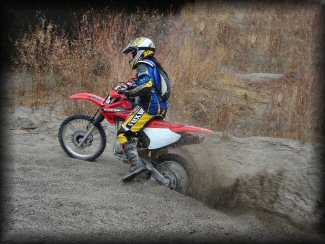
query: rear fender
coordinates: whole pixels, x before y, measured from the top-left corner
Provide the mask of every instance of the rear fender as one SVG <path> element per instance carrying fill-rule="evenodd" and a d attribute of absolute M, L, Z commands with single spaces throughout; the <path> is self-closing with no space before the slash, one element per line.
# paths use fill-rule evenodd
<path fill-rule="evenodd" d="M 147 136 L 149 138 L 150 142 L 148 146 L 148 149 L 153 150 L 151 149 L 156 149 L 165 147 L 178 141 L 181 137 L 182 136 L 170 130 L 171 129 L 165 128 L 152 128 L 146 127 L 143 131 Z"/>
<path fill-rule="evenodd" d="M 94 103 L 98 106 L 102 106 L 104 102 L 105 99 L 102 98 L 96 95 L 89 93 L 77 93 L 79 94 L 75 94 L 69 97 L 72 99 L 79 100 L 86 100 L 90 101 Z"/>
<path fill-rule="evenodd" d="M 154 120 L 149 123 L 149 125 L 142 131 L 147 135 L 150 140 L 149 149 L 156 149 L 161 148 L 172 145 L 177 146 L 185 145 L 196 144 L 200 143 L 205 137 L 201 135 L 191 135 L 190 133 L 194 132 L 208 134 L 206 133 L 211 133 L 214 131 L 193 126 L 184 125 L 182 124 L 165 122 L 165 121 Z"/>
<path fill-rule="evenodd" d="M 172 132 L 179 133 L 194 132 L 208 134 L 206 133 L 211 133 L 214 131 L 206 129 L 194 126 L 187 125 L 176 123 L 165 122 L 165 121 L 154 120 L 147 126 L 150 128 L 167 128 L 171 130 Z"/>

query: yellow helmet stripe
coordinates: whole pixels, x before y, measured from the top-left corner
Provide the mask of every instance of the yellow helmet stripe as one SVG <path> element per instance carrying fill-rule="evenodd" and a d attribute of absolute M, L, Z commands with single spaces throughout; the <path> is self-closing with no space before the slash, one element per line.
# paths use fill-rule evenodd
<path fill-rule="evenodd" d="M 149 50 L 148 50 L 144 52 L 144 57 L 148 56 L 154 53 L 153 51 Z"/>
<path fill-rule="evenodd" d="M 142 37 L 138 38 L 136 41 L 135 39 L 134 45 L 137 46 L 141 44 L 145 39 L 144 37 Z"/>

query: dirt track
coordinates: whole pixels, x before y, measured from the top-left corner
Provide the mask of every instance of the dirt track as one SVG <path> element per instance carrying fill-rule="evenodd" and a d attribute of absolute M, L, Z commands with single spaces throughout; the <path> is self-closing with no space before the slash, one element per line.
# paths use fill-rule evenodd
<path fill-rule="evenodd" d="M 121 178 L 129 168 L 112 156 L 110 142 L 101 157 L 95 162 L 87 162 L 69 158 L 62 150 L 58 142 L 57 135 L 58 128 L 64 116 L 54 113 L 50 116 L 46 110 L 33 113 L 27 109 L 22 109 L 17 111 L 12 118 L 18 122 L 8 125 L 9 133 L 11 137 L 10 147 L 10 156 L 7 167 L 7 181 L 8 197 L 5 205 L 7 212 L 6 230 L 2 240 L 7 241 L 91 240 L 96 241 L 100 240 L 171 241 L 179 240 L 190 241 L 262 241 L 307 241 L 320 242 L 325 240 L 318 234 L 300 231 L 291 225 L 284 219 L 264 212 L 233 209 L 229 211 L 215 210 L 197 200 L 170 190 L 152 181 L 140 177 L 131 183 L 123 184 Z M 112 138 L 112 132 L 107 131 L 108 138 Z M 198 170 L 203 170 L 201 165 Z M 212 179 L 206 179 L 209 183 Z"/>

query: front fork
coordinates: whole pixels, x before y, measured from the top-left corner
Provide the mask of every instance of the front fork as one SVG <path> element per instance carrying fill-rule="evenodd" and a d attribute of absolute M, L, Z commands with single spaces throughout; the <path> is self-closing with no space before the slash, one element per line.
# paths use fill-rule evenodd
<path fill-rule="evenodd" d="M 98 117 L 95 119 L 93 123 L 90 123 L 90 127 L 85 135 L 82 139 L 77 146 L 80 148 L 83 144 L 88 138 L 89 136 L 98 124 L 102 122 L 104 120 L 104 116 L 101 112 Z"/>

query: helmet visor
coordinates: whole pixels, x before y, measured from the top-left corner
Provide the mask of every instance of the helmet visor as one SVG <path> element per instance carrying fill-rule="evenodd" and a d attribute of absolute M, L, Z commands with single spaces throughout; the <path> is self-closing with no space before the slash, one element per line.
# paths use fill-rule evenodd
<path fill-rule="evenodd" d="M 132 51 L 128 53 L 127 52 L 127 56 L 130 62 L 133 60 L 136 55 L 136 51 Z"/>
<path fill-rule="evenodd" d="M 128 58 L 128 62 L 131 63 L 135 57 L 137 52 L 134 50 L 130 51 L 130 52 L 126 54 Z"/>

